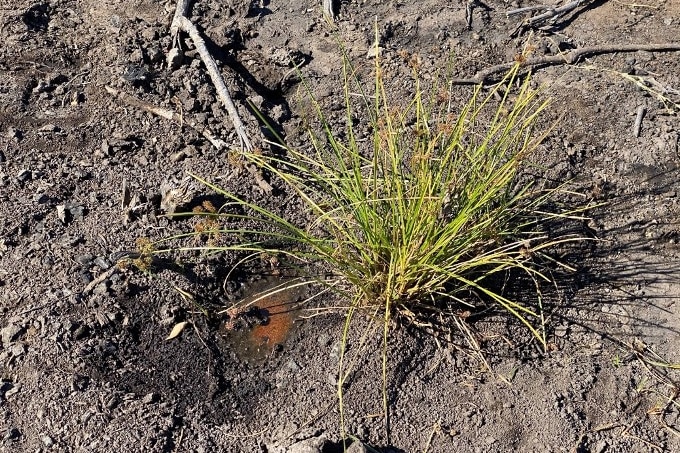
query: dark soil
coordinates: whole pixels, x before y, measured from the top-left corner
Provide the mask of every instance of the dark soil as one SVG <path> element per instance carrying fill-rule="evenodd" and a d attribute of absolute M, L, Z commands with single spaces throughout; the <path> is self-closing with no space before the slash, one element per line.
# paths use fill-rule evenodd
<path fill-rule="evenodd" d="M 233 320 L 224 310 L 233 302 L 267 286 L 252 270 L 281 270 L 253 262 L 224 281 L 235 256 L 218 256 L 202 260 L 185 252 L 155 260 L 146 273 L 132 268 L 115 272 L 86 292 L 87 285 L 114 265 L 121 251 L 136 251 L 138 238 L 159 239 L 196 228 L 197 218 L 167 219 L 161 210 L 162 186 L 176 186 L 189 171 L 295 218 L 304 215 L 293 193 L 261 191 L 254 178 L 190 128 L 150 115 L 107 94 L 107 85 L 199 122 L 228 142 L 238 144 L 232 127 L 188 38 L 181 38 L 187 57 L 175 71 L 165 64 L 174 3 L 154 0 L 0 1 L 0 277 L 1 451 L 137 451 L 321 452 L 342 451 L 336 383 L 343 317 L 340 311 L 309 318 L 307 312 L 286 313 L 274 299 Z M 599 241 L 566 252 L 564 258 L 579 269 L 547 293 L 550 351 L 545 353 L 515 321 L 499 314 L 470 323 L 492 369 L 465 350 L 462 334 L 443 339 L 406 326 L 391 332 L 388 361 L 389 430 L 382 409 L 381 334 L 370 336 L 346 384 L 344 414 L 354 451 L 503 452 L 587 452 L 680 451 L 680 410 L 676 400 L 678 372 L 644 361 L 654 353 L 668 362 L 680 363 L 680 271 L 678 182 L 680 127 L 677 113 L 621 74 L 643 77 L 680 104 L 680 52 L 637 52 L 599 55 L 577 65 L 537 68 L 533 78 L 553 100 L 543 125 L 554 126 L 536 156 L 543 176 L 560 183 L 571 179 L 587 200 L 604 202 L 584 228 Z M 385 73 L 397 98 L 412 96 L 409 63 L 419 56 L 421 77 L 431 80 L 451 66 L 454 77 L 467 77 L 488 66 L 513 60 L 529 43 L 537 56 L 590 45 L 680 42 L 680 3 L 668 0 L 636 6 L 617 1 L 591 1 L 540 29 L 511 38 L 520 18 L 507 18 L 505 11 L 532 3 L 491 0 L 472 9 L 472 29 L 467 29 L 465 3 L 426 0 L 416 2 L 340 1 L 336 32 L 322 19 L 320 2 L 197 0 L 190 18 L 207 37 L 245 122 L 256 137 L 262 128 L 246 106 L 249 99 L 296 146 L 307 146 L 305 128 L 315 113 L 300 93 L 300 79 L 288 64 L 290 56 L 303 63 L 301 73 L 332 121 L 344 117 L 339 37 L 360 74 L 369 76 L 376 18 Z M 285 304 L 305 299 L 305 289 L 280 295 Z M 638 107 L 646 108 L 639 137 L 632 134 Z M 473 87 L 461 86 L 453 89 L 455 102 L 468 98 Z M 212 196 L 208 189 L 199 189 L 187 210 Z M 177 339 L 165 340 L 174 325 L 189 322 Z M 350 354 L 358 350 L 361 329 L 349 341 Z M 326 296 L 314 303 L 336 305 L 343 302 Z M 175 286 L 194 295 L 194 302 L 181 296 Z"/>

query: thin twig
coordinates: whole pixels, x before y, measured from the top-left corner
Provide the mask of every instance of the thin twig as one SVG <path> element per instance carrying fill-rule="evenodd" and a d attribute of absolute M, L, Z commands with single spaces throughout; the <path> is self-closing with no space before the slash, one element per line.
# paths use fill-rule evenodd
<path fill-rule="evenodd" d="M 115 264 L 107 270 L 102 273 L 89 283 L 83 290 L 83 294 L 86 295 L 90 293 L 96 286 L 103 282 L 121 269 Z"/>
<path fill-rule="evenodd" d="M 680 96 L 680 91 L 663 85 L 651 76 L 642 76 L 632 75 L 627 73 L 605 68 L 599 67 L 592 65 L 586 65 L 579 68 L 598 71 L 609 73 L 615 75 L 635 84 L 642 90 L 648 93 L 665 105 L 670 114 L 675 110 L 680 111 L 680 103 L 673 100 L 667 95 Z"/>
<path fill-rule="evenodd" d="M 465 13 L 465 17 L 468 31 L 472 29 L 472 22 L 473 18 L 472 14 L 473 12 L 473 8 L 475 1 L 473 0 L 469 0 L 466 4 Z"/>
<path fill-rule="evenodd" d="M 646 110 L 645 106 L 639 106 L 637 110 L 635 123 L 634 124 L 634 129 L 633 133 L 636 138 L 640 136 L 641 127 L 643 118 L 646 112 Z"/>
<path fill-rule="evenodd" d="M 206 127 L 199 125 L 192 121 L 187 121 L 186 117 L 182 116 L 171 110 L 156 106 L 129 94 L 120 91 L 110 86 L 105 86 L 106 91 L 118 99 L 132 106 L 174 122 L 180 125 L 187 125 L 201 135 L 219 150 L 226 149 L 227 145 L 224 141 L 214 136 Z"/>
<path fill-rule="evenodd" d="M 465 13 L 465 17 L 468 31 L 472 29 L 473 13 L 474 8 L 478 7 L 483 9 L 486 11 L 490 11 L 491 9 L 488 5 L 484 4 L 481 0 L 468 0 L 466 4 Z"/>
<path fill-rule="evenodd" d="M 187 33 L 193 42 L 203 62 L 221 101 L 227 111 L 239 139 L 241 148 L 247 152 L 253 152 L 253 147 L 247 133 L 247 129 L 242 121 L 221 74 L 214 59 L 207 49 L 205 42 L 195 26 L 187 17 L 192 0 L 178 0 L 170 29 L 171 34 L 175 48 L 179 46 L 178 38 L 180 30 Z M 260 171 L 251 163 L 244 166 L 255 179 L 259 187 L 267 193 L 272 192 L 273 188 L 263 177 Z M 216 148 L 222 148 L 209 139 Z"/>
<path fill-rule="evenodd" d="M 563 53 L 557 55 L 531 58 L 519 63 L 521 67 L 545 66 L 563 64 L 575 64 L 585 57 L 590 56 L 609 53 L 644 51 L 653 52 L 680 51 L 680 42 L 676 43 L 648 44 L 637 44 L 607 45 L 587 47 L 576 49 Z M 450 83 L 461 85 L 469 85 L 484 84 L 490 82 L 493 76 L 500 73 L 505 73 L 511 69 L 517 62 L 508 62 L 488 67 L 479 71 L 471 77 L 467 78 L 453 79 Z"/>
<path fill-rule="evenodd" d="M 199 125 L 192 121 L 187 122 L 184 117 L 171 110 L 156 106 L 131 95 L 127 94 L 109 86 L 105 86 L 106 91 L 122 101 L 132 106 L 182 125 L 186 124 L 193 129 L 207 140 L 219 151 L 226 150 L 228 147 L 227 143 L 217 137 L 205 127 Z M 253 177 L 257 185 L 267 193 L 271 193 L 273 190 L 272 186 L 265 180 L 259 170 L 252 164 L 245 164 L 244 166 Z"/>

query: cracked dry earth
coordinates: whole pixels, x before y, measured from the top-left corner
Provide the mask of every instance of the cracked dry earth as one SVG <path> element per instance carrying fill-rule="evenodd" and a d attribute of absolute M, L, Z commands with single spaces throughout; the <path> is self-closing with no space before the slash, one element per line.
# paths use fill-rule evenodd
<path fill-rule="evenodd" d="M 190 171 L 295 218 L 305 215 L 293 194 L 277 191 L 269 195 L 192 129 L 149 114 L 106 93 L 106 85 L 186 116 L 232 144 L 236 138 L 189 38 L 180 38 L 186 56 L 174 70 L 166 65 L 174 3 L 154 0 L 0 0 L 0 367 L 0 450 L 4 452 L 342 452 L 336 391 L 338 355 L 343 318 L 340 313 L 310 317 L 273 308 L 306 298 L 302 288 L 260 304 L 270 317 L 269 332 L 255 315 L 237 330 L 224 310 L 230 303 L 277 282 L 245 270 L 225 280 L 232 257 L 152 263 L 152 272 L 110 271 L 121 251 L 135 250 L 139 238 L 159 239 L 196 228 L 195 219 L 168 220 L 161 209 L 162 185 L 174 186 Z M 419 331 L 395 330 L 390 341 L 388 378 L 391 421 L 387 432 L 382 411 L 380 354 L 361 354 L 345 390 L 345 425 L 353 440 L 347 451 L 416 452 L 680 452 L 677 372 L 661 363 L 680 363 L 680 290 L 678 174 L 680 52 L 635 52 L 598 55 L 576 65 L 536 68 L 533 78 L 553 100 L 543 126 L 554 126 L 537 155 L 544 176 L 558 182 L 571 179 L 585 197 L 603 203 L 583 227 L 600 239 L 565 256 L 580 270 L 547 295 L 550 352 L 544 353 L 512 320 L 498 314 L 470 324 L 486 350 L 491 372 L 456 346 L 463 338 L 445 342 Z M 408 56 L 420 56 L 422 77 L 433 78 L 450 60 L 454 77 L 467 77 L 488 66 L 511 60 L 528 44 L 541 56 L 572 48 L 605 44 L 680 42 L 680 2 L 652 0 L 643 5 L 611 0 L 591 1 L 530 33 L 511 38 L 520 18 L 505 15 L 506 10 L 534 5 L 527 0 L 474 4 L 468 30 L 464 2 L 420 1 L 339 1 L 336 32 L 323 20 L 318 2 L 275 0 L 261 2 L 196 0 L 189 17 L 206 36 L 248 128 L 256 134 L 260 127 L 245 106 L 248 98 L 294 146 L 304 147 L 310 106 L 299 94 L 300 80 L 288 65 L 292 56 L 302 63 L 301 73 L 332 120 L 343 120 L 341 61 L 337 38 L 346 43 L 350 60 L 368 75 L 372 62 L 368 58 L 377 22 L 384 68 L 396 96 L 410 97 Z M 207 318 L 173 288 L 195 295 L 212 314 Z M 473 88 L 455 86 L 451 98 L 461 103 Z M 165 341 L 173 325 L 190 322 L 177 338 Z M 646 108 L 638 137 L 632 132 L 639 107 Z M 666 94 L 665 104 L 634 81 Z M 379 333 L 365 348 L 380 350 Z M 208 189 L 199 189 L 198 199 L 212 197 Z M 87 287 L 107 270 L 108 277 Z"/>

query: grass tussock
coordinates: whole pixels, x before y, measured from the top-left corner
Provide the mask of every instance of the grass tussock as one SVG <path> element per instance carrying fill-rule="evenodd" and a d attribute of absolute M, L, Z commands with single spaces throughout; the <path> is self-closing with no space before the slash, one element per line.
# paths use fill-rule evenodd
<path fill-rule="evenodd" d="M 544 136 L 535 132 L 536 119 L 547 106 L 527 80 L 519 81 L 516 66 L 497 87 L 486 93 L 478 86 L 463 107 L 454 108 L 448 98 L 441 99 L 442 86 L 423 90 L 415 76 L 415 92 L 410 100 L 400 103 L 390 99 L 379 61 L 376 57 L 373 93 L 367 95 L 347 60 L 344 65 L 345 126 L 339 135 L 310 94 L 322 132 L 309 130 L 309 149 L 295 149 L 278 137 L 279 154 L 244 153 L 242 157 L 271 175 L 275 184 L 295 193 L 307 209 L 308 220 L 297 222 L 202 179 L 196 178 L 229 200 L 221 209 L 201 213 L 225 226 L 210 233 L 233 238 L 227 245 L 189 248 L 211 251 L 241 251 L 246 256 L 235 265 L 263 256 L 286 258 L 309 264 L 321 263 L 332 271 L 350 303 L 343 338 L 345 342 L 355 310 L 365 308 L 383 315 L 385 352 L 390 320 L 397 315 L 413 320 L 446 307 L 473 307 L 481 300 L 505 310 L 526 326 L 544 346 L 546 342 L 540 299 L 540 281 L 549 281 L 542 263 L 562 264 L 550 260 L 546 250 L 560 243 L 580 239 L 573 237 L 550 237 L 541 225 L 558 215 L 541 210 L 556 193 L 520 176 L 525 164 Z M 520 271 L 535 285 L 535 297 L 528 302 L 511 299 L 496 282 L 508 277 L 510 271 Z M 355 126 L 357 120 L 371 132 L 361 140 Z M 341 357 L 339 391 L 342 403 L 343 366 Z M 385 383 L 387 354 L 383 353 L 383 379 Z M 355 110 L 357 90 L 361 103 Z"/>
<path fill-rule="evenodd" d="M 321 263 L 333 273 L 349 301 L 348 325 L 356 309 L 367 308 L 384 314 L 386 345 L 389 320 L 398 315 L 413 320 L 445 307 L 473 307 L 480 301 L 497 305 L 525 325 L 542 344 L 546 344 L 540 300 L 540 281 L 548 281 L 542 263 L 551 262 L 545 251 L 560 243 L 580 239 L 573 237 L 550 237 L 541 225 L 558 215 L 541 210 L 558 191 L 543 188 L 532 180 L 518 176 L 544 135 L 534 131 L 539 115 L 548 105 L 530 85 L 529 79 L 519 80 L 517 66 L 492 90 L 485 92 L 478 86 L 464 105 L 454 108 L 447 85 L 422 90 L 416 73 L 412 99 L 397 101 L 390 98 L 378 57 L 375 62 L 373 87 L 369 96 L 346 58 L 344 64 L 345 126 L 339 135 L 307 88 L 321 130 L 309 130 L 309 149 L 291 148 L 277 135 L 279 154 L 243 153 L 241 158 L 270 174 L 274 183 L 298 195 L 308 212 L 304 222 L 297 222 L 196 176 L 197 179 L 229 200 L 219 209 L 201 209 L 189 214 L 207 217 L 187 236 L 206 235 L 228 239 L 187 247 L 192 250 L 245 252 L 245 257 L 235 265 L 260 257 L 285 257 L 308 264 Z M 496 284 L 517 270 L 534 283 L 536 297 L 528 301 L 513 300 Z M 359 135 L 356 123 L 365 131 Z"/>
<path fill-rule="evenodd" d="M 300 225 L 208 182 L 202 181 L 230 201 L 215 215 L 233 221 L 254 221 L 263 228 L 254 230 L 224 229 L 221 234 L 237 234 L 242 240 L 223 249 L 292 257 L 307 262 L 323 262 L 350 287 L 351 307 L 379 307 L 388 320 L 394 313 L 412 318 L 442 302 L 469 305 L 471 292 L 497 304 L 522 322 L 543 343 L 545 335 L 535 326 L 542 316 L 536 307 L 508 299 L 491 285 L 492 277 L 516 268 L 526 273 L 533 281 L 548 280 L 534 264 L 536 257 L 559 241 L 540 232 L 539 225 L 551 215 L 537 211 L 553 193 L 528 183 L 519 186 L 517 174 L 543 136 L 533 133 L 537 117 L 546 106 L 526 80 L 515 91 L 502 89 L 516 83 L 516 68 L 495 89 L 485 95 L 478 87 L 467 104 L 456 111 L 421 90 L 417 79 L 414 97 L 404 106 L 395 105 L 388 97 L 380 66 L 377 61 L 373 96 L 363 96 L 365 117 L 373 134 L 368 141 L 356 138 L 351 90 L 355 83 L 349 63 L 345 64 L 346 123 L 343 141 L 338 140 L 319 105 L 312 100 L 323 128 L 322 137 L 309 133 L 313 151 L 293 149 L 280 142 L 286 153 L 279 157 L 260 153 L 244 154 L 245 158 L 276 177 L 303 200 L 313 221 Z"/>

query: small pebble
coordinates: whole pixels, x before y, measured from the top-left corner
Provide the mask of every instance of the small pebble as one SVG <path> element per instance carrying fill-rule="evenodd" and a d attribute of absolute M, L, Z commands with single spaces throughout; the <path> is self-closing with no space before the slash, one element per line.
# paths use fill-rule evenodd
<path fill-rule="evenodd" d="M 17 142 L 21 140 L 23 137 L 23 132 L 13 127 L 9 127 L 6 133 L 6 137 L 12 139 L 13 139 Z"/>
<path fill-rule="evenodd" d="M 15 383 L 12 387 L 5 392 L 5 398 L 8 398 L 14 395 L 19 393 L 21 390 L 21 384 L 17 383 Z"/>
<path fill-rule="evenodd" d="M 102 257 L 98 257 L 94 259 L 93 263 L 99 267 L 103 270 L 107 270 L 111 267 L 111 263 L 109 261 Z"/>
<path fill-rule="evenodd" d="M 349 453 L 367 453 L 368 451 L 365 445 L 360 441 L 356 440 L 347 448 L 346 452 Z"/>
<path fill-rule="evenodd" d="M 171 153 L 170 160 L 175 163 L 183 160 L 189 156 L 185 150 L 181 150 L 177 152 L 172 154 Z"/>
<path fill-rule="evenodd" d="M 17 178 L 20 182 L 25 182 L 31 179 L 32 175 L 31 171 L 27 169 L 23 169 L 18 173 Z"/>
<path fill-rule="evenodd" d="M 89 254 L 82 254 L 80 255 L 76 255 L 74 259 L 75 259 L 75 261 L 84 266 L 87 265 L 93 261 L 94 257 L 93 255 Z"/>
<path fill-rule="evenodd" d="M 107 282 L 103 282 L 99 284 L 93 289 L 93 294 L 96 295 L 107 295 L 108 293 L 108 287 L 106 283 Z M 105 322 L 103 325 L 106 324 Z"/>
<path fill-rule="evenodd" d="M 379 47 L 371 46 L 368 51 L 366 57 L 368 59 L 377 57 L 378 56 L 383 53 L 384 48 L 383 47 Z"/>
<path fill-rule="evenodd" d="M 89 333 L 89 329 L 88 327 L 83 325 L 77 328 L 76 329 L 73 333 L 73 335 L 74 339 L 79 340 L 80 340 L 86 337 Z"/>
<path fill-rule="evenodd" d="M 50 199 L 44 194 L 35 194 L 33 197 L 33 201 L 38 204 L 42 204 L 47 202 Z"/>
<path fill-rule="evenodd" d="M 20 438 L 21 436 L 21 432 L 15 427 L 13 427 L 8 429 L 4 437 L 4 440 L 16 440 Z"/>
<path fill-rule="evenodd" d="M 159 395 L 155 393 L 149 393 L 143 397 L 142 402 L 145 404 L 152 404 L 156 402 L 160 399 Z"/>
<path fill-rule="evenodd" d="M 50 447 L 54 445 L 54 441 L 53 440 L 50 436 L 46 435 L 42 435 L 41 434 L 40 439 L 44 446 L 49 448 Z"/>
<path fill-rule="evenodd" d="M 82 219 L 84 215 L 84 207 L 81 205 L 69 205 L 67 208 L 70 214 L 74 220 L 82 220 Z"/>
<path fill-rule="evenodd" d="M 556 327 L 554 332 L 555 336 L 559 337 L 563 337 L 567 335 L 568 331 L 568 326 L 564 325 L 561 325 Z"/>
<path fill-rule="evenodd" d="M 66 224 L 67 222 L 67 215 L 66 206 L 64 205 L 58 205 L 56 208 L 58 218 L 60 219 L 62 223 Z"/>
<path fill-rule="evenodd" d="M 48 124 L 38 129 L 38 133 L 42 134 L 46 134 L 53 133 L 61 132 L 61 128 L 59 126 L 52 124 Z"/>
<path fill-rule="evenodd" d="M 23 344 L 16 344 L 12 346 L 10 350 L 13 356 L 15 357 L 19 357 L 23 355 L 26 351 L 26 346 Z"/>
<path fill-rule="evenodd" d="M 603 440 L 598 441 L 593 451 L 596 453 L 604 453 L 607 449 L 609 445 L 608 444 L 606 440 L 602 439 Z"/>
<path fill-rule="evenodd" d="M 7 347 L 11 343 L 17 339 L 22 332 L 22 327 L 14 324 L 10 324 L 0 330 L 0 337 L 2 341 L 3 346 Z"/>
<path fill-rule="evenodd" d="M 167 55 L 167 59 L 168 67 L 174 70 L 179 68 L 183 60 L 184 56 L 181 50 L 177 48 L 171 48 Z"/>

